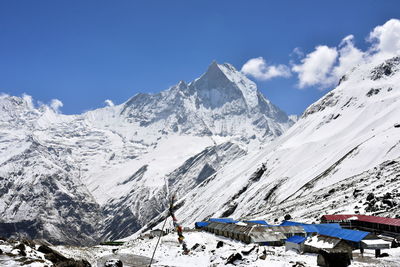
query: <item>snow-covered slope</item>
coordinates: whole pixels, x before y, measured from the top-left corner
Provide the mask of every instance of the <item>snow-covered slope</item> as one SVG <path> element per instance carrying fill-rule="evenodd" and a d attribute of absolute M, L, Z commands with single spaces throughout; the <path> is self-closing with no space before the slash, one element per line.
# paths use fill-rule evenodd
<path fill-rule="evenodd" d="M 382 195 L 387 192 L 392 193 L 399 189 L 400 155 L 400 58 L 396 57 L 379 64 L 366 64 L 356 68 L 345 76 L 337 87 L 307 109 L 295 125 L 280 137 L 260 151 L 254 151 L 229 163 L 182 198 L 182 204 L 176 216 L 186 224 L 191 224 L 195 221 L 220 216 L 229 216 L 237 218 L 263 217 L 272 220 L 289 212 L 299 217 L 314 219 L 326 212 L 354 211 L 354 204 L 358 202 L 363 203 L 369 190 L 378 187 L 377 193 Z M 389 206 L 381 202 L 380 206 L 373 209 L 364 209 L 368 212 L 380 212 L 392 216 L 399 205 Z M 395 193 L 393 203 L 400 203 L 400 195 Z M 334 191 L 343 193 L 330 198 Z"/>
<path fill-rule="evenodd" d="M 134 232 L 165 208 L 169 189 L 182 196 L 214 174 L 225 165 L 279 136 L 292 125 L 293 121 L 266 99 L 257 89 L 256 85 L 230 65 L 213 62 L 201 77 L 188 84 L 182 82 L 158 94 L 138 94 L 121 105 L 94 110 L 80 115 L 62 115 L 44 105 L 36 107 L 28 96 L 20 97 L 0 95 L 0 235 L 9 235 L 15 232 L 28 234 L 33 238 L 45 238 L 54 242 L 91 243 L 100 238 L 118 238 Z M 73 236 L 74 231 L 82 235 Z M 27 224 L 30 230 L 25 230 Z"/>

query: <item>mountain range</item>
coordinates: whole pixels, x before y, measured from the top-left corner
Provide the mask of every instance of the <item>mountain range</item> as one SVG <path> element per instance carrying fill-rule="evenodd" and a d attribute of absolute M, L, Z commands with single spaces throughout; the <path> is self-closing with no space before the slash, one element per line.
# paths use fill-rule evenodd
<path fill-rule="evenodd" d="M 229 64 L 212 63 L 204 74 L 190 83 L 181 82 L 157 94 L 137 94 L 123 104 L 94 110 L 78 115 L 62 115 L 44 105 L 36 107 L 29 97 L 0 96 L 0 235 L 12 236 L 26 235 L 32 238 L 42 238 L 54 243 L 91 244 L 107 239 L 118 239 L 156 227 L 167 217 L 168 199 L 173 194 L 178 195 L 177 216 L 185 226 L 212 217 L 257 218 L 278 221 L 286 215 L 311 222 L 317 221 L 323 213 L 361 213 L 394 216 L 400 209 L 400 56 L 377 63 L 369 63 L 358 66 L 344 76 L 336 87 L 306 109 L 300 118 L 295 121 L 265 98 L 255 84 Z"/>
<path fill-rule="evenodd" d="M 35 105 L 30 97 L 0 96 L 0 236 L 27 236 L 31 238 L 42 238 L 54 243 L 83 244 L 94 244 L 100 240 L 120 238 L 132 234 L 162 212 L 166 208 L 170 191 L 182 197 L 234 160 L 242 157 L 272 141 L 290 128 L 294 121 L 264 97 L 255 84 L 231 65 L 213 62 L 202 76 L 189 83 L 183 81 L 157 94 L 138 94 L 121 105 L 93 110 L 79 115 L 62 115 L 46 105 Z"/>

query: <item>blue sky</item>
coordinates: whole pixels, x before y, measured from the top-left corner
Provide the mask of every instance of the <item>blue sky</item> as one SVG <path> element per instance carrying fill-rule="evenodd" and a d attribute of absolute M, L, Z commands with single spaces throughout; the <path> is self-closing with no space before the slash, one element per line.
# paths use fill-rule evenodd
<path fill-rule="evenodd" d="M 340 60 L 339 45 L 344 38 L 352 33 L 351 44 L 361 51 L 371 50 L 372 44 L 366 40 L 376 26 L 384 24 L 390 19 L 399 17 L 400 1 L 374 1 L 370 0 L 350 1 L 144 1 L 41 1 L 0 1 L 0 91 L 12 95 L 29 94 L 35 99 L 48 104 L 53 99 L 60 99 L 64 105 L 61 109 L 63 113 L 72 114 L 103 106 L 107 98 L 119 105 L 138 92 L 158 92 L 165 89 L 181 80 L 190 81 L 202 74 L 214 59 L 221 63 L 229 62 L 239 69 L 252 58 L 262 57 L 266 62 L 266 68 L 282 64 L 291 73 L 284 77 L 274 77 L 266 79 L 254 79 L 263 93 L 275 104 L 290 114 L 301 114 L 305 108 L 331 89 L 336 80 L 326 73 L 323 78 L 333 78 L 331 83 L 322 84 L 321 79 L 305 81 L 307 73 L 305 66 L 307 55 L 316 51 L 315 47 L 325 45 L 333 60 Z M 295 48 L 304 54 L 299 56 L 293 52 Z M 332 71 L 334 65 L 328 64 L 327 70 Z M 292 69 L 296 65 L 304 65 L 304 68 Z M 303 78 L 303 87 L 298 86 Z M 383 38 L 375 42 L 384 42 Z"/>

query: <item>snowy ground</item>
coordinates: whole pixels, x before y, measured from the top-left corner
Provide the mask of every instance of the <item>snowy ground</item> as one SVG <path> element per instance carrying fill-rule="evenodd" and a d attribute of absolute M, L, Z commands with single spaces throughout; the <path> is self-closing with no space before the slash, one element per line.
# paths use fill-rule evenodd
<path fill-rule="evenodd" d="M 197 248 L 191 251 L 189 255 L 182 255 L 182 249 L 178 244 L 176 234 L 169 234 L 162 237 L 155 255 L 156 262 L 152 266 L 200 266 L 221 266 L 225 265 L 229 256 L 235 253 L 242 253 L 243 260 L 235 262 L 235 266 L 272 266 L 276 267 L 293 266 L 297 263 L 307 266 L 317 266 L 317 258 L 316 254 L 306 254 L 300 255 L 293 251 L 285 251 L 285 247 L 271 247 L 257 246 L 253 244 L 246 244 L 204 232 L 187 232 L 185 235 L 189 249 L 198 244 Z M 356 252 L 354 252 L 354 260 L 351 266 L 399 266 L 400 258 L 400 248 L 381 251 L 387 253 L 391 256 L 384 258 L 375 259 L 373 250 L 365 252 L 363 258 Z M 129 242 L 124 246 L 119 249 L 119 253 L 131 253 L 151 257 L 158 238 L 149 239 L 145 238 L 143 239 L 136 239 Z M 216 248 L 218 241 L 222 241 L 225 244 L 220 248 Z M 266 251 L 266 260 L 260 258 Z M 246 256 L 244 252 L 249 252 L 254 247 L 256 248 Z"/>
<path fill-rule="evenodd" d="M 208 267 L 225 266 L 230 256 L 237 253 L 241 254 L 243 258 L 234 262 L 234 266 L 299 267 L 312 267 L 317 266 L 317 254 L 299 254 L 293 251 L 285 251 L 285 247 L 270 247 L 247 244 L 208 233 L 207 232 L 185 232 L 186 242 L 191 250 L 189 255 L 183 255 L 181 247 L 178 242 L 176 233 L 172 233 L 162 237 L 158 246 L 152 266 L 197 267 Z M 158 238 L 143 237 L 132 240 L 119 247 L 111 246 L 78 247 L 68 246 L 57 246 L 51 247 L 68 258 L 73 258 L 77 260 L 86 260 L 94 267 L 103 267 L 106 260 L 111 259 L 120 259 L 125 267 L 141 267 L 148 266 Z M 20 250 L 16 248 L 20 242 L 5 242 L 0 240 L 0 266 L 25 266 L 34 267 L 55 266 L 44 258 L 44 254 L 26 245 L 26 256 L 22 256 Z M 390 267 L 399 266 L 400 258 L 400 248 L 382 250 L 382 253 L 388 253 L 389 257 L 375 259 L 373 250 L 365 250 L 363 258 L 357 250 L 353 252 L 353 259 L 351 266 L 361 267 L 366 266 L 380 266 Z M 223 247 L 217 248 L 217 243 L 223 241 Z M 233 266 L 231 263 L 226 266 Z"/>
<path fill-rule="evenodd" d="M 20 266 L 33 267 L 52 266 L 52 263 L 44 258 L 44 254 L 28 246 L 24 246 L 25 253 L 21 253 L 21 249 L 16 248 L 21 244 L 17 241 L 12 242 L 8 242 L 0 239 L 0 266 Z"/>

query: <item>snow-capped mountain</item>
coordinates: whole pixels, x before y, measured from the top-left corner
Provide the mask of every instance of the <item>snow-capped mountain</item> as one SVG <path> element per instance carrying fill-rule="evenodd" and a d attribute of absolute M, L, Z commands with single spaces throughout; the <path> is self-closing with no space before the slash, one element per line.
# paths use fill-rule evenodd
<path fill-rule="evenodd" d="M 379 64 L 372 63 L 359 66 L 343 77 L 337 87 L 308 108 L 294 125 L 281 136 L 261 150 L 252 152 L 227 164 L 212 176 L 205 180 L 180 200 L 182 204 L 176 215 L 187 225 L 211 217 L 228 216 L 236 218 L 264 218 L 270 221 L 281 219 L 286 213 L 297 219 L 313 221 L 320 218 L 323 213 L 369 213 L 393 216 L 399 211 L 400 193 L 400 57 L 396 57 Z M 161 215 L 147 226 L 153 226 L 162 219 Z M 373 192 L 373 197 L 366 197 Z"/>
<path fill-rule="evenodd" d="M 36 107 L 28 96 L 20 97 L 0 95 L 0 235 L 25 234 L 33 238 L 45 238 L 53 242 L 63 242 L 81 244 L 94 242 L 106 238 L 117 238 L 130 235 L 164 210 L 168 193 L 172 191 L 182 196 L 215 174 L 225 165 L 272 140 L 287 130 L 294 123 L 286 114 L 270 103 L 257 89 L 256 85 L 230 65 L 213 62 L 201 77 L 187 84 L 182 82 L 158 94 L 138 94 L 121 105 L 94 110 L 80 115 L 62 115 L 44 105 Z"/>

